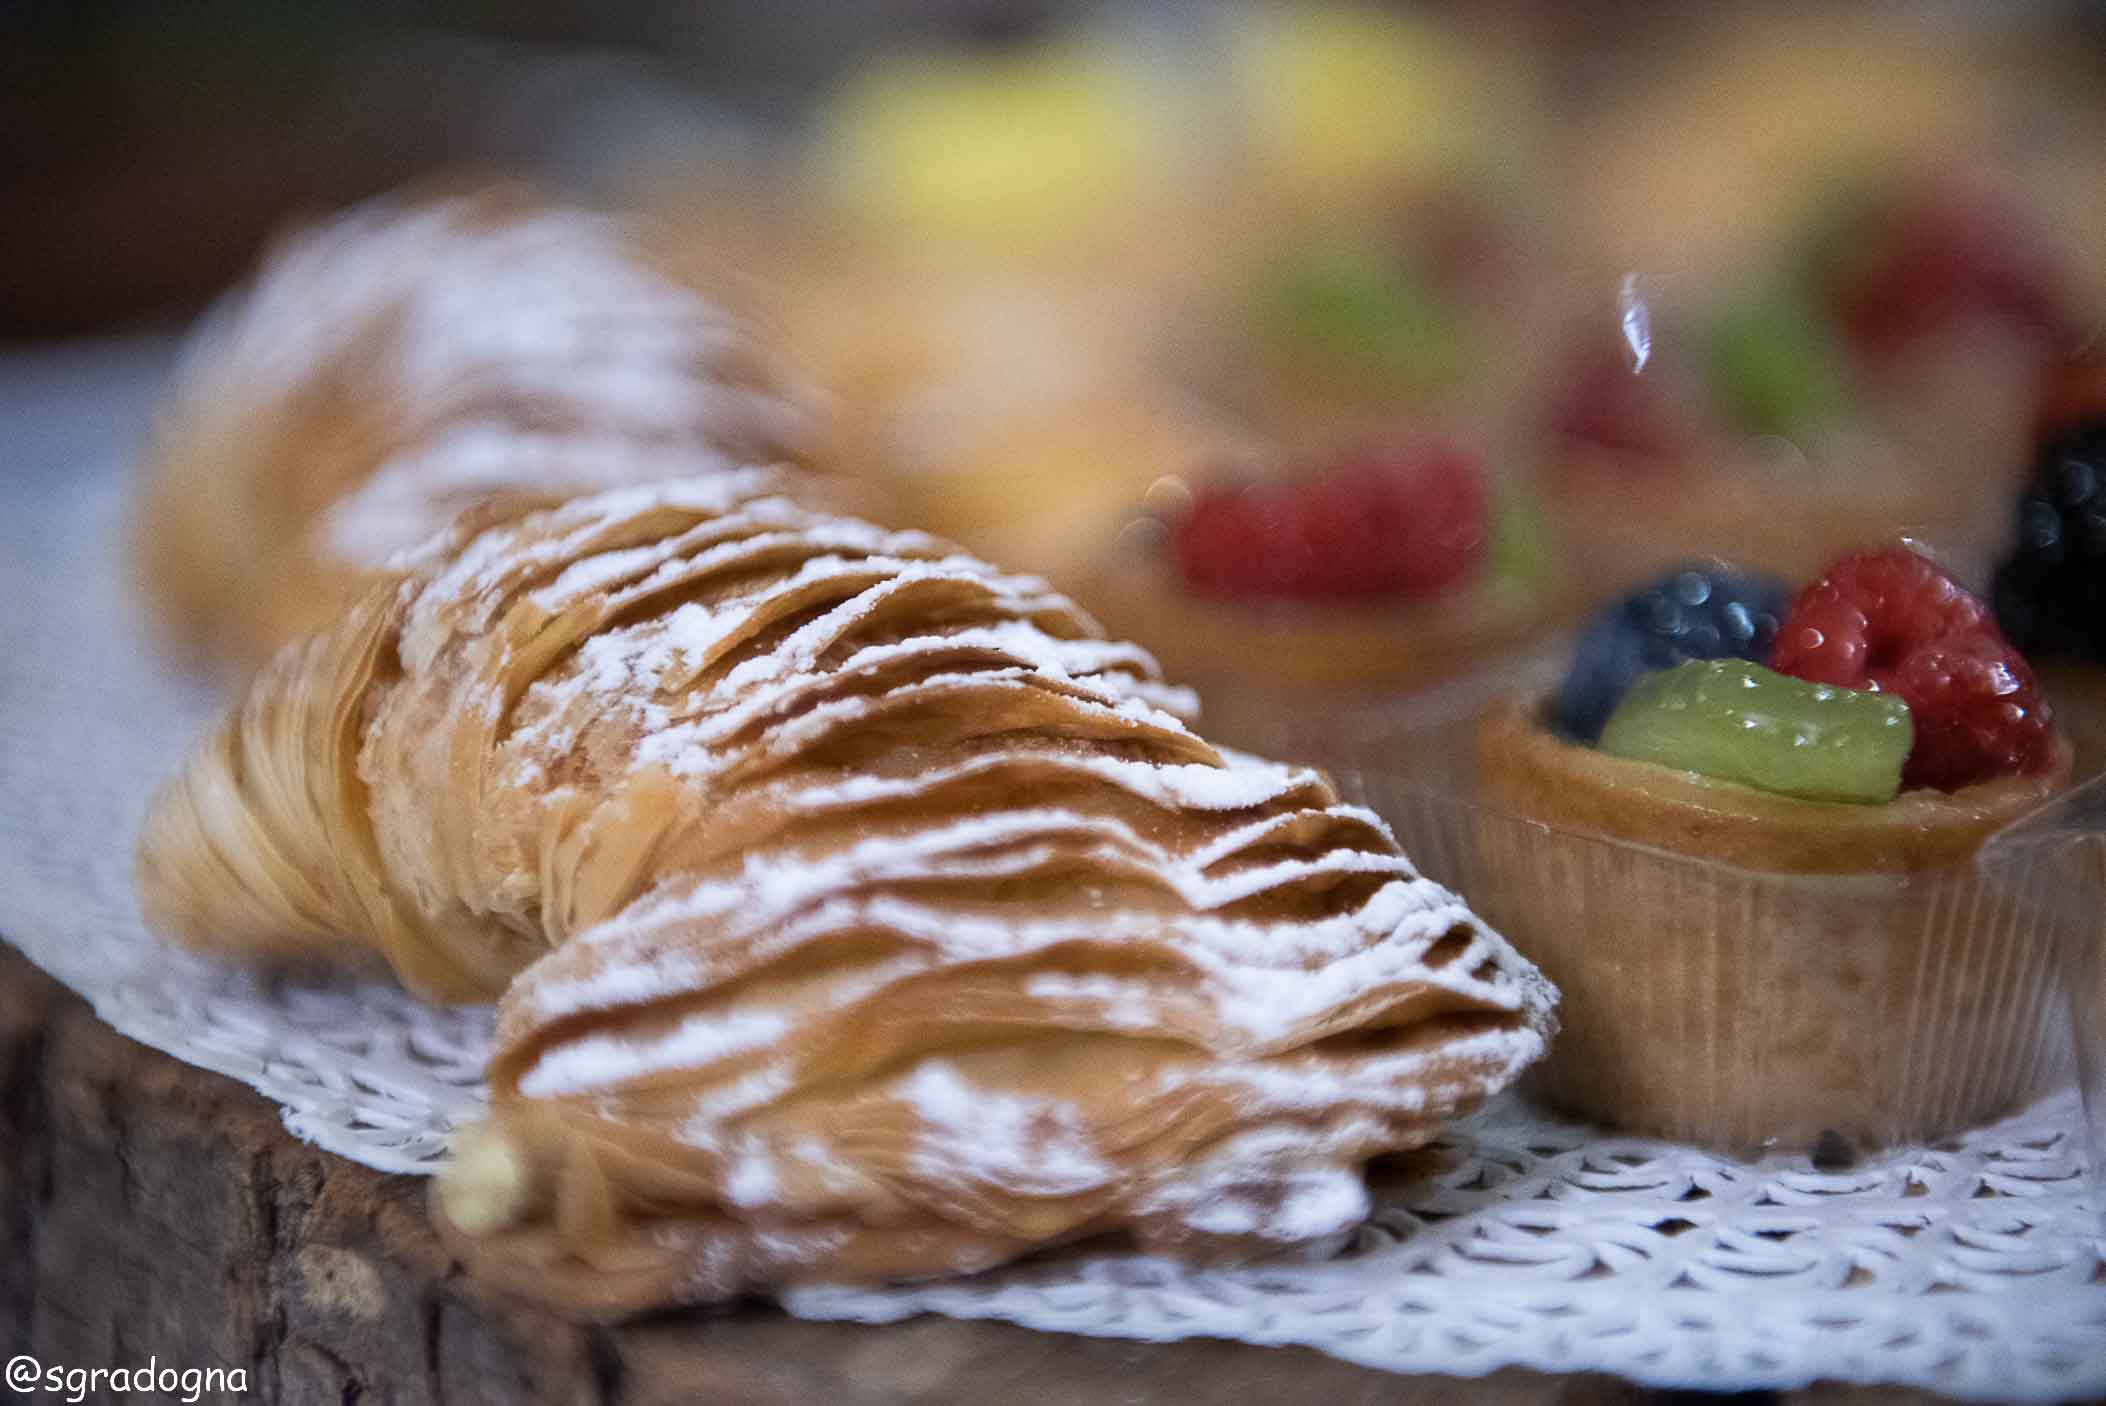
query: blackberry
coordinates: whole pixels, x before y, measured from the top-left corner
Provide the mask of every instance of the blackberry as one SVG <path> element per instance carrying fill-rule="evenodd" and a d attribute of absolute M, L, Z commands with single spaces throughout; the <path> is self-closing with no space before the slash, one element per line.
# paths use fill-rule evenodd
<path fill-rule="evenodd" d="M 1675 570 L 1595 615 L 1584 632 L 1556 706 L 1559 729 L 1571 738 L 1591 744 L 1597 741 L 1606 722 L 1637 678 L 1691 659 L 1735 658 L 1765 663 L 1789 594 L 1784 583 L 1762 574 L 1735 570 L 1713 563 L 1691 563 Z"/>
<path fill-rule="evenodd" d="M 1990 598 L 1999 624 L 2010 642 L 2026 655 L 2106 663 L 2106 417 L 2049 433 L 2036 462 L 2034 476 L 2018 503 L 2015 547 L 1995 573 Z"/>

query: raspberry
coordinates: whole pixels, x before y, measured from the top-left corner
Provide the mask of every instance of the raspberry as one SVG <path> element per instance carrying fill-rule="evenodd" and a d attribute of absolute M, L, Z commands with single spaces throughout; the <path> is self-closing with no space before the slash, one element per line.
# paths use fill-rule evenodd
<path fill-rule="evenodd" d="M 1427 596 L 1457 582 L 1480 557 L 1487 533 L 1487 503 L 1482 469 L 1476 459 L 1456 446 L 1432 440 L 1362 451 L 1310 477 L 1203 491 L 1173 531 L 1170 545 L 1183 581 L 1196 594 L 1224 598 L 1332 599 Z"/>
<path fill-rule="evenodd" d="M 2054 756 L 2052 722 L 2029 667 L 2013 648 L 1995 636 L 1941 641 L 1912 652 L 1896 669 L 1889 689 L 1909 704 L 1917 725 L 1916 742 L 1904 771 L 1904 783 L 1949 791 L 1996 777 L 2047 770 Z"/>
<path fill-rule="evenodd" d="M 1780 627 L 1770 662 L 1777 671 L 1820 683 L 1892 693 L 1909 705 L 1917 739 L 1903 773 L 1904 784 L 1952 790 L 1994 777 L 2045 770 L 2054 757 L 2052 720 L 2029 665 L 2000 632 L 1987 606 L 1926 558 L 1899 546 L 1861 552 L 1842 558 L 1794 600 Z"/>

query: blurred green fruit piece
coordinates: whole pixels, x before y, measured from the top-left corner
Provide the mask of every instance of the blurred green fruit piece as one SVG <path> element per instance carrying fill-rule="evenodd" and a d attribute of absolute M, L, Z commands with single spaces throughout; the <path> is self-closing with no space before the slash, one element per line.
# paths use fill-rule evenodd
<path fill-rule="evenodd" d="M 1326 246 L 1302 250 L 1275 263 L 1263 283 L 1260 312 L 1267 332 L 1283 351 L 1372 388 L 1420 389 L 1452 381 L 1460 366 L 1457 324 L 1436 293 L 1399 260 L 1375 250 L 1346 246 Z"/>
<path fill-rule="evenodd" d="M 1729 420 L 1747 433 L 1790 436 L 1838 416 L 1849 403 L 1843 357 L 1834 332 L 1825 319 L 1805 301 L 1785 294 L 1748 300 L 1719 312 L 1708 327 L 1706 342 L 1712 388 Z"/>

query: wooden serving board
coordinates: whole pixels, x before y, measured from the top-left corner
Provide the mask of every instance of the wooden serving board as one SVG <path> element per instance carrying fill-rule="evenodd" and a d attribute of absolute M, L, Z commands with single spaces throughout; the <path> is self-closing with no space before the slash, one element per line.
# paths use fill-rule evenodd
<path fill-rule="evenodd" d="M 765 1306 L 670 1314 L 611 1329 L 576 1324 L 492 1295 L 465 1279 L 428 1229 L 423 1179 L 381 1174 L 302 1144 L 284 1130 L 275 1107 L 247 1087 L 135 1044 L 99 1022 L 83 1002 L 0 944 L 0 1344 L 52 1366 L 244 1368 L 251 1402 L 326 1403 L 330 1406 L 669 1406 L 673 1403 L 858 1406 L 945 1402 L 1099 1406 L 1158 1401 L 1210 1406 L 1426 1404 L 1467 1399 L 1511 1406 L 1693 1400 L 1692 1394 L 1650 1392 L 1605 1376 L 1555 1377 L 1510 1370 L 1478 1381 L 1382 1374 L 1307 1351 L 1208 1341 L 1155 1345 L 1038 1333 L 1008 1325 L 927 1317 L 887 1326 L 804 1322 Z M 1785 1400 L 1860 1403 L 1928 1400 L 1914 1392 L 1820 1387 Z"/>

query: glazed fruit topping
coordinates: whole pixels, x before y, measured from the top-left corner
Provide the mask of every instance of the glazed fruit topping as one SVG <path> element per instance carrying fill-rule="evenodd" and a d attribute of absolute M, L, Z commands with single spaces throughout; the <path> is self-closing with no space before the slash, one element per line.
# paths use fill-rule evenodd
<path fill-rule="evenodd" d="M 1789 435 L 1828 420 L 1846 408 L 1848 393 L 1843 358 L 1830 326 L 1816 309 L 1788 293 L 1777 293 L 1733 304 L 1714 315 L 1707 336 L 1710 384 L 1722 410 L 1733 424 L 1751 434 Z"/>
<path fill-rule="evenodd" d="M 1457 370 L 1458 327 L 1441 296 L 1409 266 L 1381 249 L 1346 244 L 1302 249 L 1274 264 L 1263 286 L 1261 312 L 1268 333 L 1288 353 L 1371 389 L 1422 389 L 1447 382 Z"/>
<path fill-rule="evenodd" d="M 1538 499 L 1523 486 L 1505 482 L 1493 496 L 1485 572 L 1490 585 L 1523 602 L 1537 598 L 1555 584 L 1560 553 L 1555 534 Z"/>
<path fill-rule="evenodd" d="M 1736 658 L 1760 662 L 1767 656 L 1789 593 L 1782 582 L 1759 574 L 1737 571 L 1713 563 L 1685 565 L 1597 614 L 1585 630 L 1558 702 L 1559 729 L 1577 740 L 1593 742 L 1635 682 L 1649 672 L 1668 669 L 1690 659 Z"/>
<path fill-rule="evenodd" d="M 1870 253 L 1843 261 L 1832 284 L 1838 311 L 1857 350 L 1876 360 L 1955 313 L 1986 311 L 2049 336 L 2058 335 L 2065 320 L 2061 278 L 2054 259 L 2030 240 L 2021 223 L 1981 196 L 1949 189 L 1920 193 L 1889 209 L 1882 234 L 1866 238 L 1873 214 L 1857 222 L 1854 242 Z"/>
<path fill-rule="evenodd" d="M 1551 433 L 1573 446 L 1607 455 L 1622 464 L 1638 467 L 1670 464 L 1676 456 L 1677 436 L 1655 378 L 1644 373 L 1620 341 L 1597 338 L 1578 349 L 1568 380 L 1554 401 L 1551 414 Z"/>
<path fill-rule="evenodd" d="M 2010 556 L 1998 567 L 1992 592 L 1996 615 L 2008 638 L 2029 654 L 2106 663 L 2106 416 L 2097 420 L 2051 435 L 2040 451 L 2032 482 L 2020 499 L 2016 541 Z"/>
<path fill-rule="evenodd" d="M 1805 799 L 1868 804 L 1885 803 L 1897 794 L 1913 740 L 1909 707 L 1890 695 L 1832 687 L 1791 678 L 1741 659 L 1690 661 L 1639 680 L 1608 722 L 1601 739 L 1602 750 L 1630 759 L 1651 762 Z"/>
<path fill-rule="evenodd" d="M 1780 627 L 1770 663 L 1779 671 L 1818 683 L 1890 693 L 1909 705 L 1916 740 L 1903 773 L 1904 784 L 1952 790 L 2001 776 L 2039 772 L 2051 766 L 2056 751 L 2051 717 L 2028 663 L 2005 639 L 1986 605 L 1931 561 L 1904 547 L 1894 546 L 1847 555 L 1795 598 Z"/>
<path fill-rule="evenodd" d="M 1197 594 L 1229 599 L 1335 599 L 1428 597 L 1460 582 L 1485 553 L 1488 510 L 1484 471 L 1476 458 L 1456 445 L 1437 440 L 1418 440 L 1358 452 L 1313 474 L 1239 486 L 1202 489 L 1170 536 L 1171 551 L 1186 586 Z"/>

